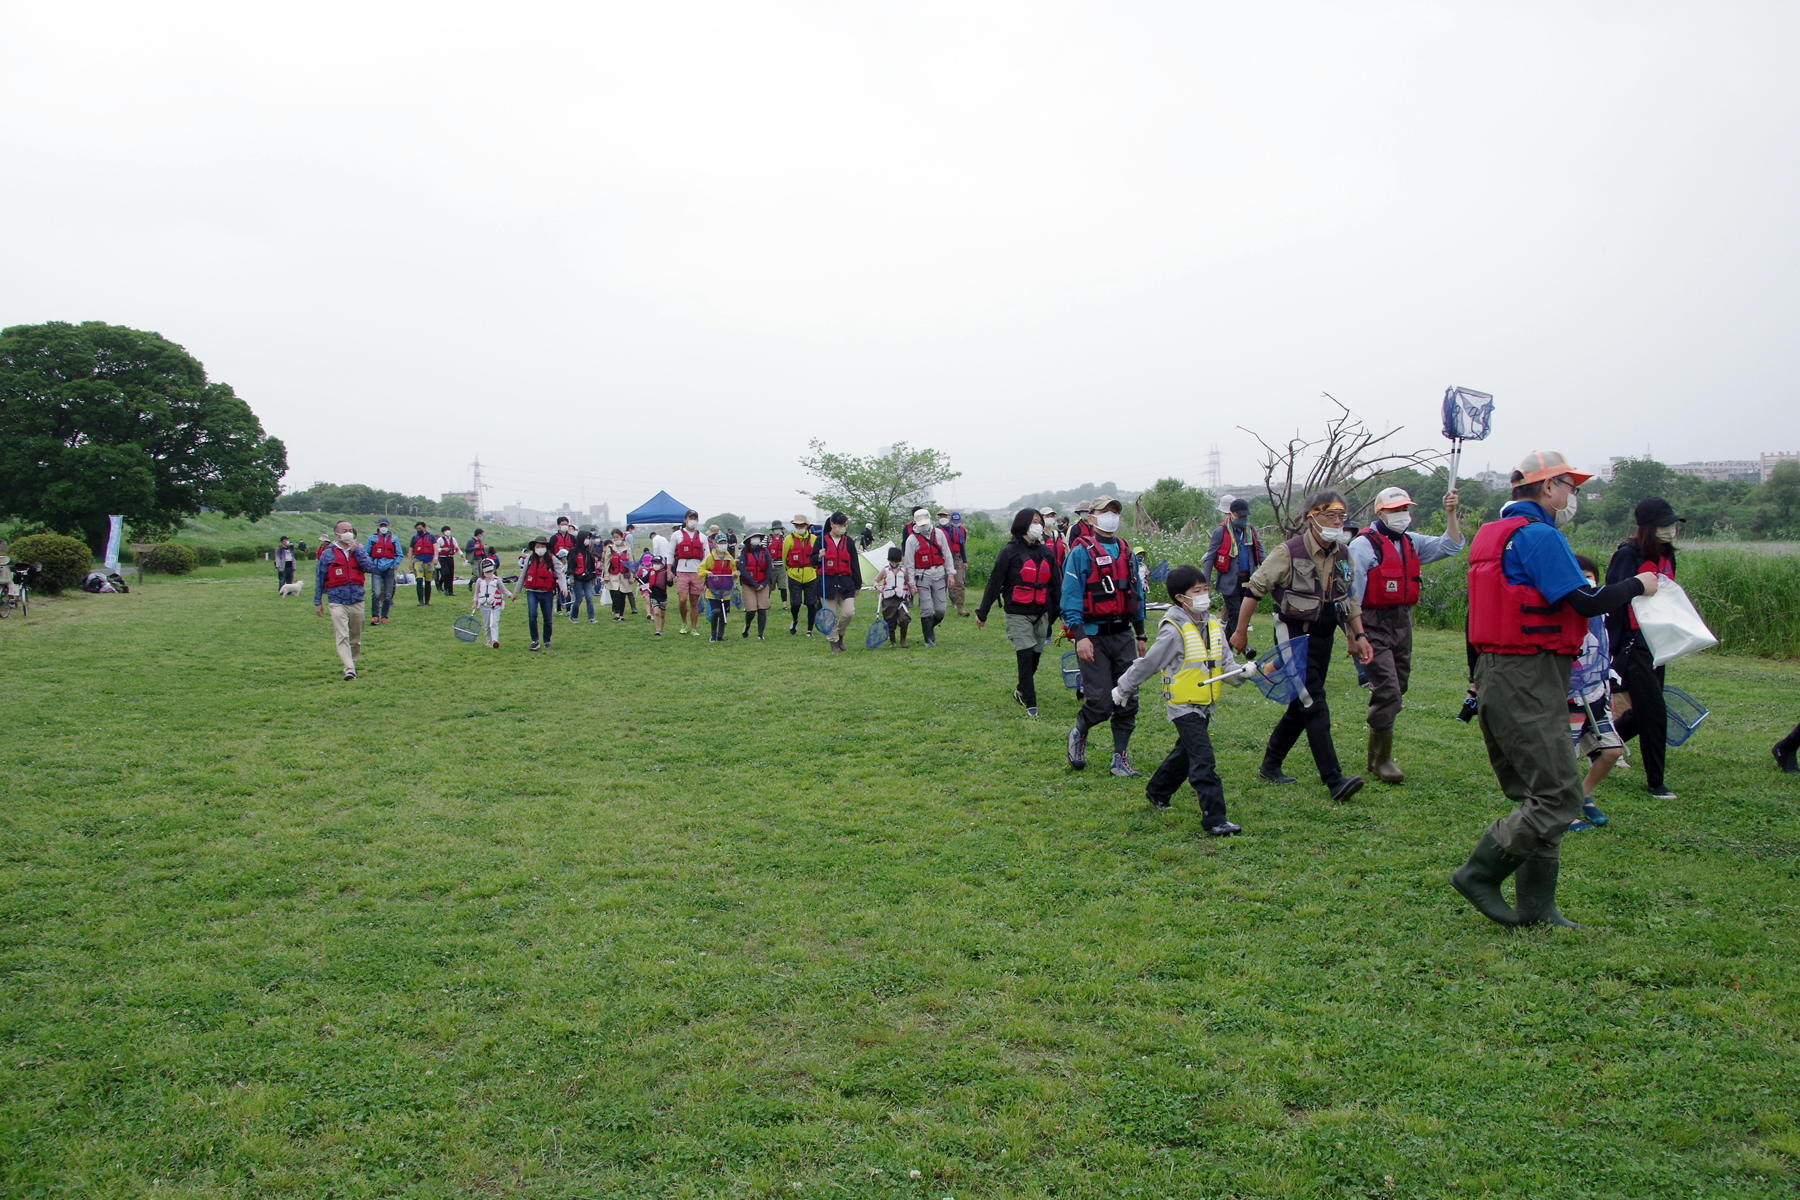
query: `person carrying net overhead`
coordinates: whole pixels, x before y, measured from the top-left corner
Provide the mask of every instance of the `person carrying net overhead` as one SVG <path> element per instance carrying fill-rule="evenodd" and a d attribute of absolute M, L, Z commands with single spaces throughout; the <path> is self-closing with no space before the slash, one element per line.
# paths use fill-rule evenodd
<path fill-rule="evenodd" d="M 1308 634 L 1308 659 L 1304 695 L 1292 700 L 1268 739 L 1259 773 L 1266 782 L 1284 785 L 1297 782 L 1282 770 L 1286 756 L 1304 732 L 1319 776 L 1333 801 L 1349 801 L 1363 785 L 1361 776 L 1344 776 L 1333 744 L 1326 683 L 1337 627 L 1343 624 L 1352 655 L 1366 665 L 1373 656 L 1351 588 L 1352 574 L 1345 549 L 1347 502 L 1340 490 L 1324 488 L 1306 500 L 1303 531 L 1271 549 L 1245 586 L 1236 629 L 1228 641 L 1235 652 L 1245 651 L 1250 621 L 1262 596 L 1273 594 L 1277 642 Z"/>

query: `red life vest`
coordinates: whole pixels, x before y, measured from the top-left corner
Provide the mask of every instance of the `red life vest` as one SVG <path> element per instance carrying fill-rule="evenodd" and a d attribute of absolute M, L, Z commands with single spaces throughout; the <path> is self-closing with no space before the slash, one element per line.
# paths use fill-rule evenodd
<path fill-rule="evenodd" d="M 685 560 L 701 560 L 707 556 L 707 544 L 699 532 L 684 530 L 677 535 L 673 558 L 678 563 Z"/>
<path fill-rule="evenodd" d="M 944 565 L 945 559 L 939 546 L 935 532 L 930 526 L 922 529 L 916 527 L 912 533 L 916 546 L 913 565 L 915 570 L 925 570 Z"/>
<path fill-rule="evenodd" d="M 464 547 L 465 556 L 472 560 L 487 557 L 487 550 L 483 542 L 479 538 L 475 538 Z"/>
<path fill-rule="evenodd" d="M 1221 523 L 1222 534 L 1219 549 L 1215 556 L 1213 565 L 1216 572 L 1236 574 L 1240 544 L 1231 520 Z M 1261 557 L 1260 539 L 1254 527 L 1246 522 L 1245 539 L 1251 547 L 1253 562 Z"/>
<path fill-rule="evenodd" d="M 574 551 L 575 539 L 573 534 L 559 532 L 552 535 L 549 540 L 549 557 L 553 558 L 558 550 L 566 548 Z"/>
<path fill-rule="evenodd" d="M 1396 556 L 1386 552 L 1395 544 L 1371 525 L 1360 536 L 1367 538 L 1374 548 L 1375 562 L 1365 574 L 1366 585 L 1361 605 L 1365 610 L 1415 606 L 1418 602 L 1421 583 L 1421 566 L 1415 548 L 1406 534 L 1400 535 L 1398 543 L 1400 551 Z"/>
<path fill-rule="evenodd" d="M 1565 603 L 1549 604 L 1537 588 L 1507 582 L 1502 565 L 1503 553 L 1515 532 L 1534 519 L 1517 515 L 1482 525 L 1471 544 L 1469 582 L 1468 642 L 1479 652 L 1518 655 L 1547 651 L 1572 657 L 1578 656 L 1589 623 Z"/>
<path fill-rule="evenodd" d="M 1010 598 L 1015 604 L 1046 605 L 1049 601 L 1050 584 L 1056 573 L 1055 554 L 1047 552 L 1043 557 L 1024 559 L 1018 567 L 1018 580 L 1011 589 Z"/>
<path fill-rule="evenodd" d="M 523 577 L 523 585 L 527 590 L 544 591 L 554 591 L 556 586 L 556 575 L 547 555 L 541 556 L 532 554 L 527 562 Z"/>
<path fill-rule="evenodd" d="M 1135 581 L 1132 575 L 1132 552 L 1124 538 L 1117 537 L 1117 553 L 1104 550 L 1096 536 L 1081 540 L 1089 555 L 1088 573 L 1084 584 L 1083 607 L 1084 621 L 1091 623 L 1103 623 L 1135 618 L 1137 614 Z"/>
<path fill-rule="evenodd" d="M 631 575 L 633 571 L 633 566 L 628 549 L 622 545 L 615 548 L 609 545 L 607 549 L 608 556 L 608 574 L 613 575 Z"/>
<path fill-rule="evenodd" d="M 418 559 L 429 560 L 435 558 L 435 540 L 428 532 L 418 532 L 412 540 L 411 547 L 414 557 Z"/>
<path fill-rule="evenodd" d="M 785 565 L 789 568 L 807 569 L 812 566 L 813 543 L 810 534 L 795 534 L 790 537 L 785 557 Z"/>
<path fill-rule="evenodd" d="M 397 559 L 399 555 L 397 544 L 391 534 L 378 534 L 374 539 L 371 547 L 368 552 L 372 558 L 383 559 Z"/>
<path fill-rule="evenodd" d="M 944 528 L 953 555 L 959 556 L 963 554 L 966 543 L 967 535 L 966 527 L 959 523 L 954 522 Z"/>
<path fill-rule="evenodd" d="M 770 568 L 770 558 L 766 550 L 745 550 L 740 564 L 744 573 L 753 588 L 759 589 L 767 585 Z"/>
<path fill-rule="evenodd" d="M 340 546 L 329 547 L 331 558 L 327 565 L 325 587 L 329 589 L 347 585 L 364 585 L 365 575 L 352 553 Z"/>
<path fill-rule="evenodd" d="M 835 538 L 828 534 L 823 537 L 822 550 L 822 573 L 828 575 L 848 575 L 852 573 L 852 559 L 856 552 L 851 541 L 847 536 Z"/>

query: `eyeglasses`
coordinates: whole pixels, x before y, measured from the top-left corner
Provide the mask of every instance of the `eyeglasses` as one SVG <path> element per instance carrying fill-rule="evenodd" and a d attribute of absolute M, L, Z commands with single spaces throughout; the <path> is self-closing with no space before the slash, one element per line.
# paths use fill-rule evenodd
<path fill-rule="evenodd" d="M 1340 527 L 1345 523 L 1346 513 L 1344 509 L 1339 507 L 1326 508 L 1307 514 L 1316 519 L 1322 524 L 1334 527 Z"/>

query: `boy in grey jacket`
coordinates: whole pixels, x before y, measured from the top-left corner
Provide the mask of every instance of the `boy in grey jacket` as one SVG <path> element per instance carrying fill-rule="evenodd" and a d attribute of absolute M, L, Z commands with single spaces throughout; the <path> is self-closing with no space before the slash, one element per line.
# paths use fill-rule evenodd
<path fill-rule="evenodd" d="M 1147 679 L 1161 672 L 1168 717 L 1175 729 L 1176 744 L 1147 782 L 1146 795 L 1154 807 L 1166 810 L 1184 779 L 1193 786 L 1198 798 L 1206 834 L 1219 837 L 1241 833 L 1241 827 L 1227 820 L 1224 793 L 1208 731 L 1217 699 L 1225 682 L 1240 686 L 1243 678 L 1235 674 L 1228 680 L 1208 681 L 1239 670 L 1219 621 L 1208 615 L 1212 599 L 1204 572 L 1186 564 L 1170 570 L 1166 583 L 1172 606 L 1162 618 L 1154 644 L 1132 664 L 1113 691 L 1113 704 L 1123 707 Z"/>

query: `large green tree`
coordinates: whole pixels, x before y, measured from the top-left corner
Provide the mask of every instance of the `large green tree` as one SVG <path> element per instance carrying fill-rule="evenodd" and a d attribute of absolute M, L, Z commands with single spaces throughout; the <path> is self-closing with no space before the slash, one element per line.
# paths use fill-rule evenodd
<path fill-rule="evenodd" d="M 1180 530 L 1191 520 L 1212 515 L 1214 508 L 1212 499 L 1205 491 L 1189 486 L 1179 478 L 1168 477 L 1157 480 L 1152 487 L 1137 497 L 1149 517 L 1161 528 L 1171 532 Z"/>
<path fill-rule="evenodd" d="M 225 383 L 209 382 L 202 364 L 162 335 L 99 322 L 56 323 L 0 329 L 0 515 L 80 536 L 97 552 L 105 548 L 109 514 L 123 514 L 141 536 L 164 536 L 204 508 L 255 520 L 271 511 L 287 464 L 284 445 L 266 434 L 249 406 Z"/>
<path fill-rule="evenodd" d="M 904 442 L 895 443 L 882 454 L 863 457 L 828 452 L 821 441 L 810 442 L 811 454 L 799 464 L 822 482 L 819 491 L 804 494 L 826 512 L 841 510 L 854 519 L 869 523 L 877 535 L 895 534 L 910 517 L 914 505 L 927 501 L 934 486 L 958 477 L 961 473 L 950 469 L 948 455 L 928 448 L 914 449 Z"/>

